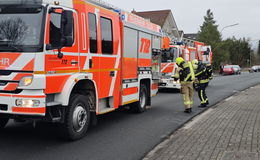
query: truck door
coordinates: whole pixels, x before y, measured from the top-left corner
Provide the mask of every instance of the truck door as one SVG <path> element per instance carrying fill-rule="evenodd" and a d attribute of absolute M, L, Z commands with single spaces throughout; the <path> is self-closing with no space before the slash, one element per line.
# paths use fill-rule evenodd
<path fill-rule="evenodd" d="M 57 6 L 50 6 L 49 11 L 47 15 L 46 34 L 46 42 L 47 48 L 46 46 L 45 65 L 45 71 L 47 75 L 46 78 L 46 87 L 45 94 L 52 93 L 60 93 L 63 88 L 63 86 L 71 73 L 75 73 L 79 71 L 79 54 L 78 31 L 78 27 L 77 22 L 78 24 L 77 14 L 74 10 L 55 8 Z M 66 34 L 70 34 L 72 38 L 73 42 L 71 47 L 62 47 L 59 54 L 58 47 L 61 40 Z M 65 11 L 71 12 L 71 16 L 67 20 L 72 23 L 72 31 L 67 30 L 63 23 L 62 25 L 63 20 L 62 19 L 66 16 Z M 62 30 L 64 30 L 64 35 L 60 35 Z"/>
<path fill-rule="evenodd" d="M 100 19 L 99 21 L 100 25 L 101 54 L 99 57 L 99 68 L 100 72 L 99 81 L 99 99 L 101 99 L 101 104 L 103 100 L 104 102 L 105 100 L 105 108 L 117 108 L 119 105 L 120 79 L 119 70 L 120 65 L 120 61 L 121 55 L 120 57 L 121 50 L 119 42 L 120 32 L 119 23 L 119 19 L 117 15 L 115 15 L 111 14 L 111 15 L 100 13 Z M 102 105 L 99 106 L 102 107 Z"/>

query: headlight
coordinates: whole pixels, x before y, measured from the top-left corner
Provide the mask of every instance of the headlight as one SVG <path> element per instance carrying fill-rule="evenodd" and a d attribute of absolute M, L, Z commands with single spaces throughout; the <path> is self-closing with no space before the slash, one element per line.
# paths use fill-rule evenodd
<path fill-rule="evenodd" d="M 27 76 L 29 77 L 24 77 L 20 80 L 19 85 L 20 86 L 29 86 L 32 82 L 33 81 L 33 77 L 31 76 Z"/>
<path fill-rule="evenodd" d="M 29 107 L 27 108 L 35 107 L 39 107 L 40 103 L 40 101 L 38 100 L 29 100 L 17 99 L 16 102 L 16 106 L 21 107 Z"/>

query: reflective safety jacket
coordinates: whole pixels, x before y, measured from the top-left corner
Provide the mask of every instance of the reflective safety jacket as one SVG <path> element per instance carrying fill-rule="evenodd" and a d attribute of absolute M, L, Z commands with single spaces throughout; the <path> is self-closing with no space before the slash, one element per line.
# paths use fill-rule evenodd
<path fill-rule="evenodd" d="M 195 76 L 193 68 L 191 62 L 184 62 L 181 67 L 180 66 L 177 72 L 174 76 L 174 78 L 180 79 L 180 82 L 193 82 L 195 80 Z"/>
<path fill-rule="evenodd" d="M 204 65 L 203 64 L 199 64 L 198 67 L 195 72 L 195 76 L 197 79 L 199 83 L 207 83 L 209 82 L 209 78 L 210 78 L 207 72 L 208 72 L 207 69 L 208 68 Z"/>

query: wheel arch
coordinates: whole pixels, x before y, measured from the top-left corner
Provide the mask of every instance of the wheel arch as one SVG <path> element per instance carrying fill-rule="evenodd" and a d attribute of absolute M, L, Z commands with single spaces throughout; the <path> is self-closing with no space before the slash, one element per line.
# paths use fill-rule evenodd
<path fill-rule="evenodd" d="M 91 94 L 90 95 L 94 97 L 95 104 L 94 102 L 93 106 L 92 104 L 90 110 L 92 112 L 96 112 L 97 96 L 97 92 L 95 83 L 91 80 L 87 79 L 83 79 L 81 80 L 76 83 L 71 91 L 69 99 L 71 99 L 71 96 L 74 94 L 87 95 Z"/>
<path fill-rule="evenodd" d="M 148 79 L 141 79 L 140 81 L 140 85 L 144 84 L 146 87 L 148 94 L 148 101 L 147 105 L 151 105 L 151 86 L 152 82 L 151 84 L 151 79 L 147 78 Z"/>
<path fill-rule="evenodd" d="M 85 91 L 93 91 L 95 97 L 95 101 L 97 105 L 98 94 L 96 84 L 92 79 L 92 75 L 90 74 L 75 74 L 77 75 L 73 75 L 68 79 L 66 84 L 65 84 L 61 93 L 55 95 L 55 101 L 59 102 L 63 105 L 61 106 L 68 106 L 69 104 L 70 97 L 71 97 L 73 93 L 86 94 L 88 94 L 89 93 Z M 95 106 L 96 108 L 96 105 Z M 92 112 L 92 109 L 91 110 Z"/>

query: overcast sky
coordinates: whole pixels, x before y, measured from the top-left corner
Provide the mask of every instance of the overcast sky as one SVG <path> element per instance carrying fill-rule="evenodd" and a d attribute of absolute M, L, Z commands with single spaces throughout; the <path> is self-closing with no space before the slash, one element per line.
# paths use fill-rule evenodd
<path fill-rule="evenodd" d="M 204 20 L 203 18 L 206 14 L 207 9 L 211 9 L 214 15 L 216 21 L 219 26 L 219 30 L 228 25 L 239 23 L 239 25 L 232 27 L 224 29 L 222 33 L 224 38 L 235 36 L 236 38 L 245 37 L 250 38 L 253 42 L 257 42 L 260 38 L 260 0 L 104 0 L 130 12 L 133 8 L 137 11 L 161 10 L 166 9 L 171 9 L 173 13 L 176 22 L 179 30 L 184 30 L 185 33 L 194 33 L 198 32 L 200 24 L 201 26 Z"/>

